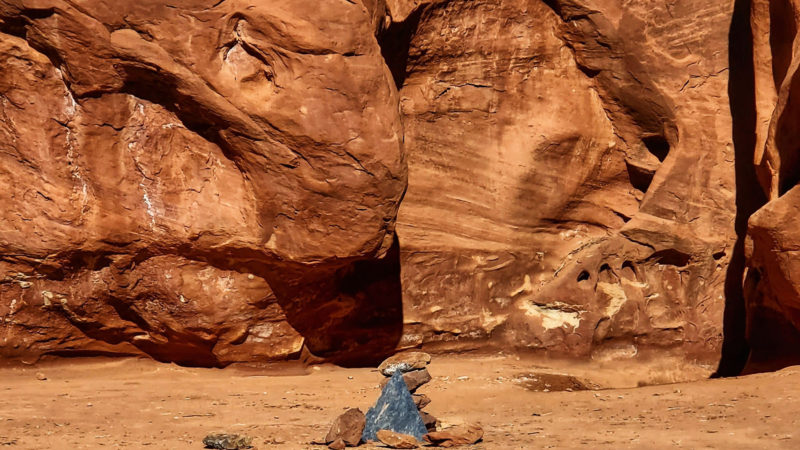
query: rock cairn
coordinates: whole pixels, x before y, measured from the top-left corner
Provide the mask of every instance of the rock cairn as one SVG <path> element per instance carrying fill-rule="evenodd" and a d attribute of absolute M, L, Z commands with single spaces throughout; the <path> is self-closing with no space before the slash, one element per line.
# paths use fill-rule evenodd
<path fill-rule="evenodd" d="M 431 356 L 423 352 L 406 352 L 397 354 L 385 360 L 378 368 L 381 374 L 387 378 L 381 383 L 382 387 L 386 385 L 389 379 L 397 372 L 401 373 L 419 413 L 428 431 L 435 431 L 439 421 L 432 415 L 422 410 L 431 403 L 431 399 L 425 394 L 417 393 L 418 389 L 429 382 L 432 378 L 426 367 L 431 363 Z"/>
<path fill-rule="evenodd" d="M 422 410 L 431 403 L 431 399 L 425 394 L 416 391 L 433 379 L 427 369 L 431 361 L 430 354 L 415 351 L 397 354 L 387 359 L 377 368 L 385 378 L 381 383 L 381 394 L 374 406 L 367 411 L 366 415 L 357 409 L 350 409 L 335 420 L 324 440 L 316 443 L 327 445 L 330 449 L 341 450 L 347 447 L 355 447 L 362 443 L 379 441 L 388 448 L 407 449 L 416 448 L 422 445 L 431 445 L 439 447 L 448 447 L 473 444 L 482 439 L 483 431 L 480 426 L 472 425 L 439 430 L 439 421 L 432 415 Z"/>

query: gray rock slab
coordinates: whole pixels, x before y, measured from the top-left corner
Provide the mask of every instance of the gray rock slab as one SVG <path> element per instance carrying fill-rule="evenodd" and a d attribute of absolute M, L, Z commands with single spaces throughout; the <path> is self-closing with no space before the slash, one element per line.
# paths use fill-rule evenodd
<path fill-rule="evenodd" d="M 362 437 L 362 441 L 377 441 L 377 432 L 382 429 L 409 435 L 421 440 L 427 430 L 400 371 L 396 371 L 382 391 L 375 405 L 366 412 L 366 425 Z"/>

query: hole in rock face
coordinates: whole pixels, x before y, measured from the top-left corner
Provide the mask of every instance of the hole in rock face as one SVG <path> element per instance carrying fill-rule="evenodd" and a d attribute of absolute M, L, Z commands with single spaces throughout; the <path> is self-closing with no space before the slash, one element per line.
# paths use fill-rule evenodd
<path fill-rule="evenodd" d="M 70 256 L 68 265 L 73 271 L 82 269 L 95 270 L 99 270 L 109 266 L 114 262 L 105 254 L 83 251 L 77 251 Z"/>
<path fill-rule="evenodd" d="M 635 268 L 631 261 L 624 261 L 621 267 L 621 275 L 625 278 L 629 280 L 636 280 L 637 276 Z"/>
<path fill-rule="evenodd" d="M 543 3 L 554 11 L 556 14 L 561 15 L 561 8 L 560 1 L 558 0 L 543 0 Z"/>
<path fill-rule="evenodd" d="M 665 136 L 655 135 L 653 136 L 649 136 L 642 138 L 642 141 L 649 152 L 658 158 L 659 161 L 663 162 L 667 157 L 671 147 Z"/>
<path fill-rule="evenodd" d="M 623 221 L 623 223 L 626 223 L 630 221 L 631 219 L 631 217 L 622 213 L 618 211 L 612 211 L 612 213 L 613 213 Z"/>
<path fill-rule="evenodd" d="M 63 281 L 67 275 L 63 267 L 57 266 L 59 265 L 45 264 L 43 263 L 36 267 L 36 271 L 41 274 L 45 276 L 47 279 L 59 281 Z"/>
<path fill-rule="evenodd" d="M 587 66 L 581 64 L 577 64 L 578 69 L 583 73 L 589 78 L 594 78 L 598 75 L 600 74 L 601 70 L 591 68 Z"/>
<path fill-rule="evenodd" d="M 590 279 L 590 275 L 589 272 L 584 270 L 578 275 L 577 280 L 578 282 L 585 281 Z"/>
<path fill-rule="evenodd" d="M 55 8 L 35 9 L 31 8 L 21 9 L 19 15 L 10 17 L 5 17 L 0 23 L 0 30 L 5 33 L 13 35 L 25 39 L 27 35 L 27 28 L 32 20 L 39 19 L 45 19 L 55 14 Z"/>
<path fill-rule="evenodd" d="M 618 277 L 611 268 L 608 263 L 601 265 L 598 274 L 598 281 L 606 283 L 616 283 L 620 281 Z"/>
<path fill-rule="evenodd" d="M 648 259 L 650 261 L 654 261 L 659 264 L 680 267 L 688 265 L 691 259 L 691 255 L 687 254 L 675 249 L 665 249 L 653 253 Z"/>
<path fill-rule="evenodd" d="M 634 188 L 642 192 L 647 192 L 652 182 L 654 176 L 654 172 L 638 166 L 633 165 L 626 161 L 626 165 L 630 183 Z"/>

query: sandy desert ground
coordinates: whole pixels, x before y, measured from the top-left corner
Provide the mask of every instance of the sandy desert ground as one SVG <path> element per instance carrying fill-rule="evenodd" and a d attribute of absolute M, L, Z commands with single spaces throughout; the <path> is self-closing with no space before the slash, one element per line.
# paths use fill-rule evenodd
<path fill-rule="evenodd" d="M 485 438 L 476 448 L 761 448 L 799 448 L 800 367 L 746 377 L 643 386 L 637 385 L 700 377 L 706 369 L 674 362 L 617 364 L 583 366 L 486 355 L 435 357 L 429 369 L 434 379 L 420 390 L 433 400 L 426 410 L 439 417 L 443 425 L 478 421 L 485 429 Z M 19 449 L 62 449 L 117 448 L 200 449 L 204 435 L 215 430 L 252 435 L 256 449 L 326 448 L 309 444 L 325 434 L 331 421 L 347 407 L 368 408 L 378 396 L 381 375 L 374 370 L 288 364 L 257 368 L 195 369 L 137 359 L 89 359 L 0 368 L 0 447 Z M 580 391 L 580 384 L 594 389 Z"/>

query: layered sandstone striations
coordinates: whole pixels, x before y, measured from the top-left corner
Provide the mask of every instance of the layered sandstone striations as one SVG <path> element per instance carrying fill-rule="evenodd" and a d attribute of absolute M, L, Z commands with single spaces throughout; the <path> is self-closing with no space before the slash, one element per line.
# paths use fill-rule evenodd
<path fill-rule="evenodd" d="M 400 11 L 383 39 L 409 36 L 406 64 L 393 67 L 399 87 L 409 165 L 409 189 L 399 211 L 398 226 L 403 270 L 405 345 L 442 343 L 442 348 L 480 347 L 489 340 L 506 348 L 546 350 L 555 355 L 636 355 L 640 350 L 677 348 L 712 361 L 721 347 L 725 272 L 734 241 L 735 188 L 730 115 L 727 96 L 727 44 L 732 2 L 698 1 L 657 2 L 484 0 L 478 1 L 388 2 L 391 12 Z"/>
<path fill-rule="evenodd" d="M 399 287 L 391 261 L 377 263 L 392 247 L 394 217 L 406 183 L 396 91 L 373 35 L 373 21 L 363 6 L 339 1 L 304 3 L 228 1 L 49 1 L 0 1 L 0 183 L 4 208 L 0 221 L 0 316 L 3 322 L 1 352 L 4 357 L 34 358 L 42 354 L 146 353 L 162 360 L 206 366 L 295 355 L 303 343 L 315 354 L 382 352 L 392 349 L 398 336 Z"/>

